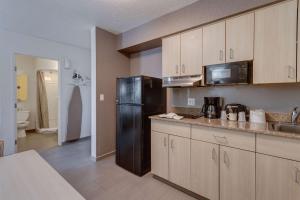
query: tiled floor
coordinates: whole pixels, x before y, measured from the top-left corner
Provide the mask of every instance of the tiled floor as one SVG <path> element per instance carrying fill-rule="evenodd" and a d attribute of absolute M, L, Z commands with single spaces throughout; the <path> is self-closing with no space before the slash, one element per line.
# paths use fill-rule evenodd
<path fill-rule="evenodd" d="M 21 152 L 34 149 L 35 150 L 40 151 L 42 150 L 49 149 L 58 145 L 57 133 L 42 134 L 34 133 L 29 133 L 31 134 L 27 134 L 27 136 L 23 138 L 18 138 L 17 143 L 17 152 Z"/>
<path fill-rule="evenodd" d="M 78 142 L 65 145 L 40 152 L 41 156 L 45 158 L 64 178 L 88 200 L 192 200 L 195 199 L 153 178 L 150 173 L 141 178 L 126 171 L 116 165 L 114 156 L 102 160 L 95 163 L 90 158 L 90 140 L 83 140 Z"/>

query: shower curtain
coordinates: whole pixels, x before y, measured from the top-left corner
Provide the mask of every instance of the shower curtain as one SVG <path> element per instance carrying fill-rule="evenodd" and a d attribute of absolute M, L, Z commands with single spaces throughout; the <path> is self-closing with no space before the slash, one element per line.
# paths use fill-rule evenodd
<path fill-rule="evenodd" d="M 37 114 L 38 124 L 39 128 L 49 128 L 49 119 L 48 106 L 48 102 L 46 88 L 45 83 L 44 74 L 42 71 L 38 71 L 37 74 Z"/>

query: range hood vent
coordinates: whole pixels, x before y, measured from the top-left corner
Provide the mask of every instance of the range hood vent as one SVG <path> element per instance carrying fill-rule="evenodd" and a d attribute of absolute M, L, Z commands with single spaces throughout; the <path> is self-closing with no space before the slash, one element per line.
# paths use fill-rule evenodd
<path fill-rule="evenodd" d="M 198 87 L 202 86 L 201 84 L 203 79 L 203 75 L 194 75 L 196 76 L 191 76 L 173 77 L 169 77 L 163 78 L 163 87 L 173 88 L 188 87 Z"/>

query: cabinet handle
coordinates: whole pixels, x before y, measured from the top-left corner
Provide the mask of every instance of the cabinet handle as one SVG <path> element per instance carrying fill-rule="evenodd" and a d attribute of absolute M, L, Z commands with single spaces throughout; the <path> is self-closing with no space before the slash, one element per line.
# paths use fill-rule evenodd
<path fill-rule="evenodd" d="M 288 65 L 288 78 L 291 79 L 295 79 L 295 75 L 296 71 L 291 65 Z"/>
<path fill-rule="evenodd" d="M 168 146 L 167 145 L 167 140 L 165 136 L 164 138 L 164 147 Z"/>
<path fill-rule="evenodd" d="M 231 47 L 230 49 L 230 59 L 233 59 L 234 57 L 234 51 Z"/>
<path fill-rule="evenodd" d="M 212 153 L 212 160 L 217 161 L 217 156 L 215 148 L 213 148 Z"/>
<path fill-rule="evenodd" d="M 218 143 L 225 144 L 229 143 L 228 142 L 226 137 L 224 136 L 218 136 L 214 135 L 215 139 Z"/>
<path fill-rule="evenodd" d="M 219 55 L 219 60 L 222 61 L 223 61 L 223 50 L 220 50 Z"/>
<path fill-rule="evenodd" d="M 171 140 L 171 147 L 172 151 L 174 148 L 174 142 L 175 141 Z"/>
<path fill-rule="evenodd" d="M 185 73 L 185 66 L 186 65 L 182 64 L 182 73 Z"/>
<path fill-rule="evenodd" d="M 228 169 L 230 166 L 230 160 L 228 155 L 226 151 L 224 151 L 224 163 L 227 167 Z"/>
<path fill-rule="evenodd" d="M 300 185 L 300 171 L 297 167 L 296 169 L 295 182 Z"/>

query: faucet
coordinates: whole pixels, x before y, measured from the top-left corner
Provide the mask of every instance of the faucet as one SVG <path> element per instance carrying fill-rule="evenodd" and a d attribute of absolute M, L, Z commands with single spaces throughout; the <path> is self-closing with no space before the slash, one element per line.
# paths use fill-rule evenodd
<path fill-rule="evenodd" d="M 298 107 L 295 107 L 292 112 L 291 115 L 291 122 L 294 126 L 297 122 L 297 120 L 300 115 L 300 112 L 298 111 Z"/>

